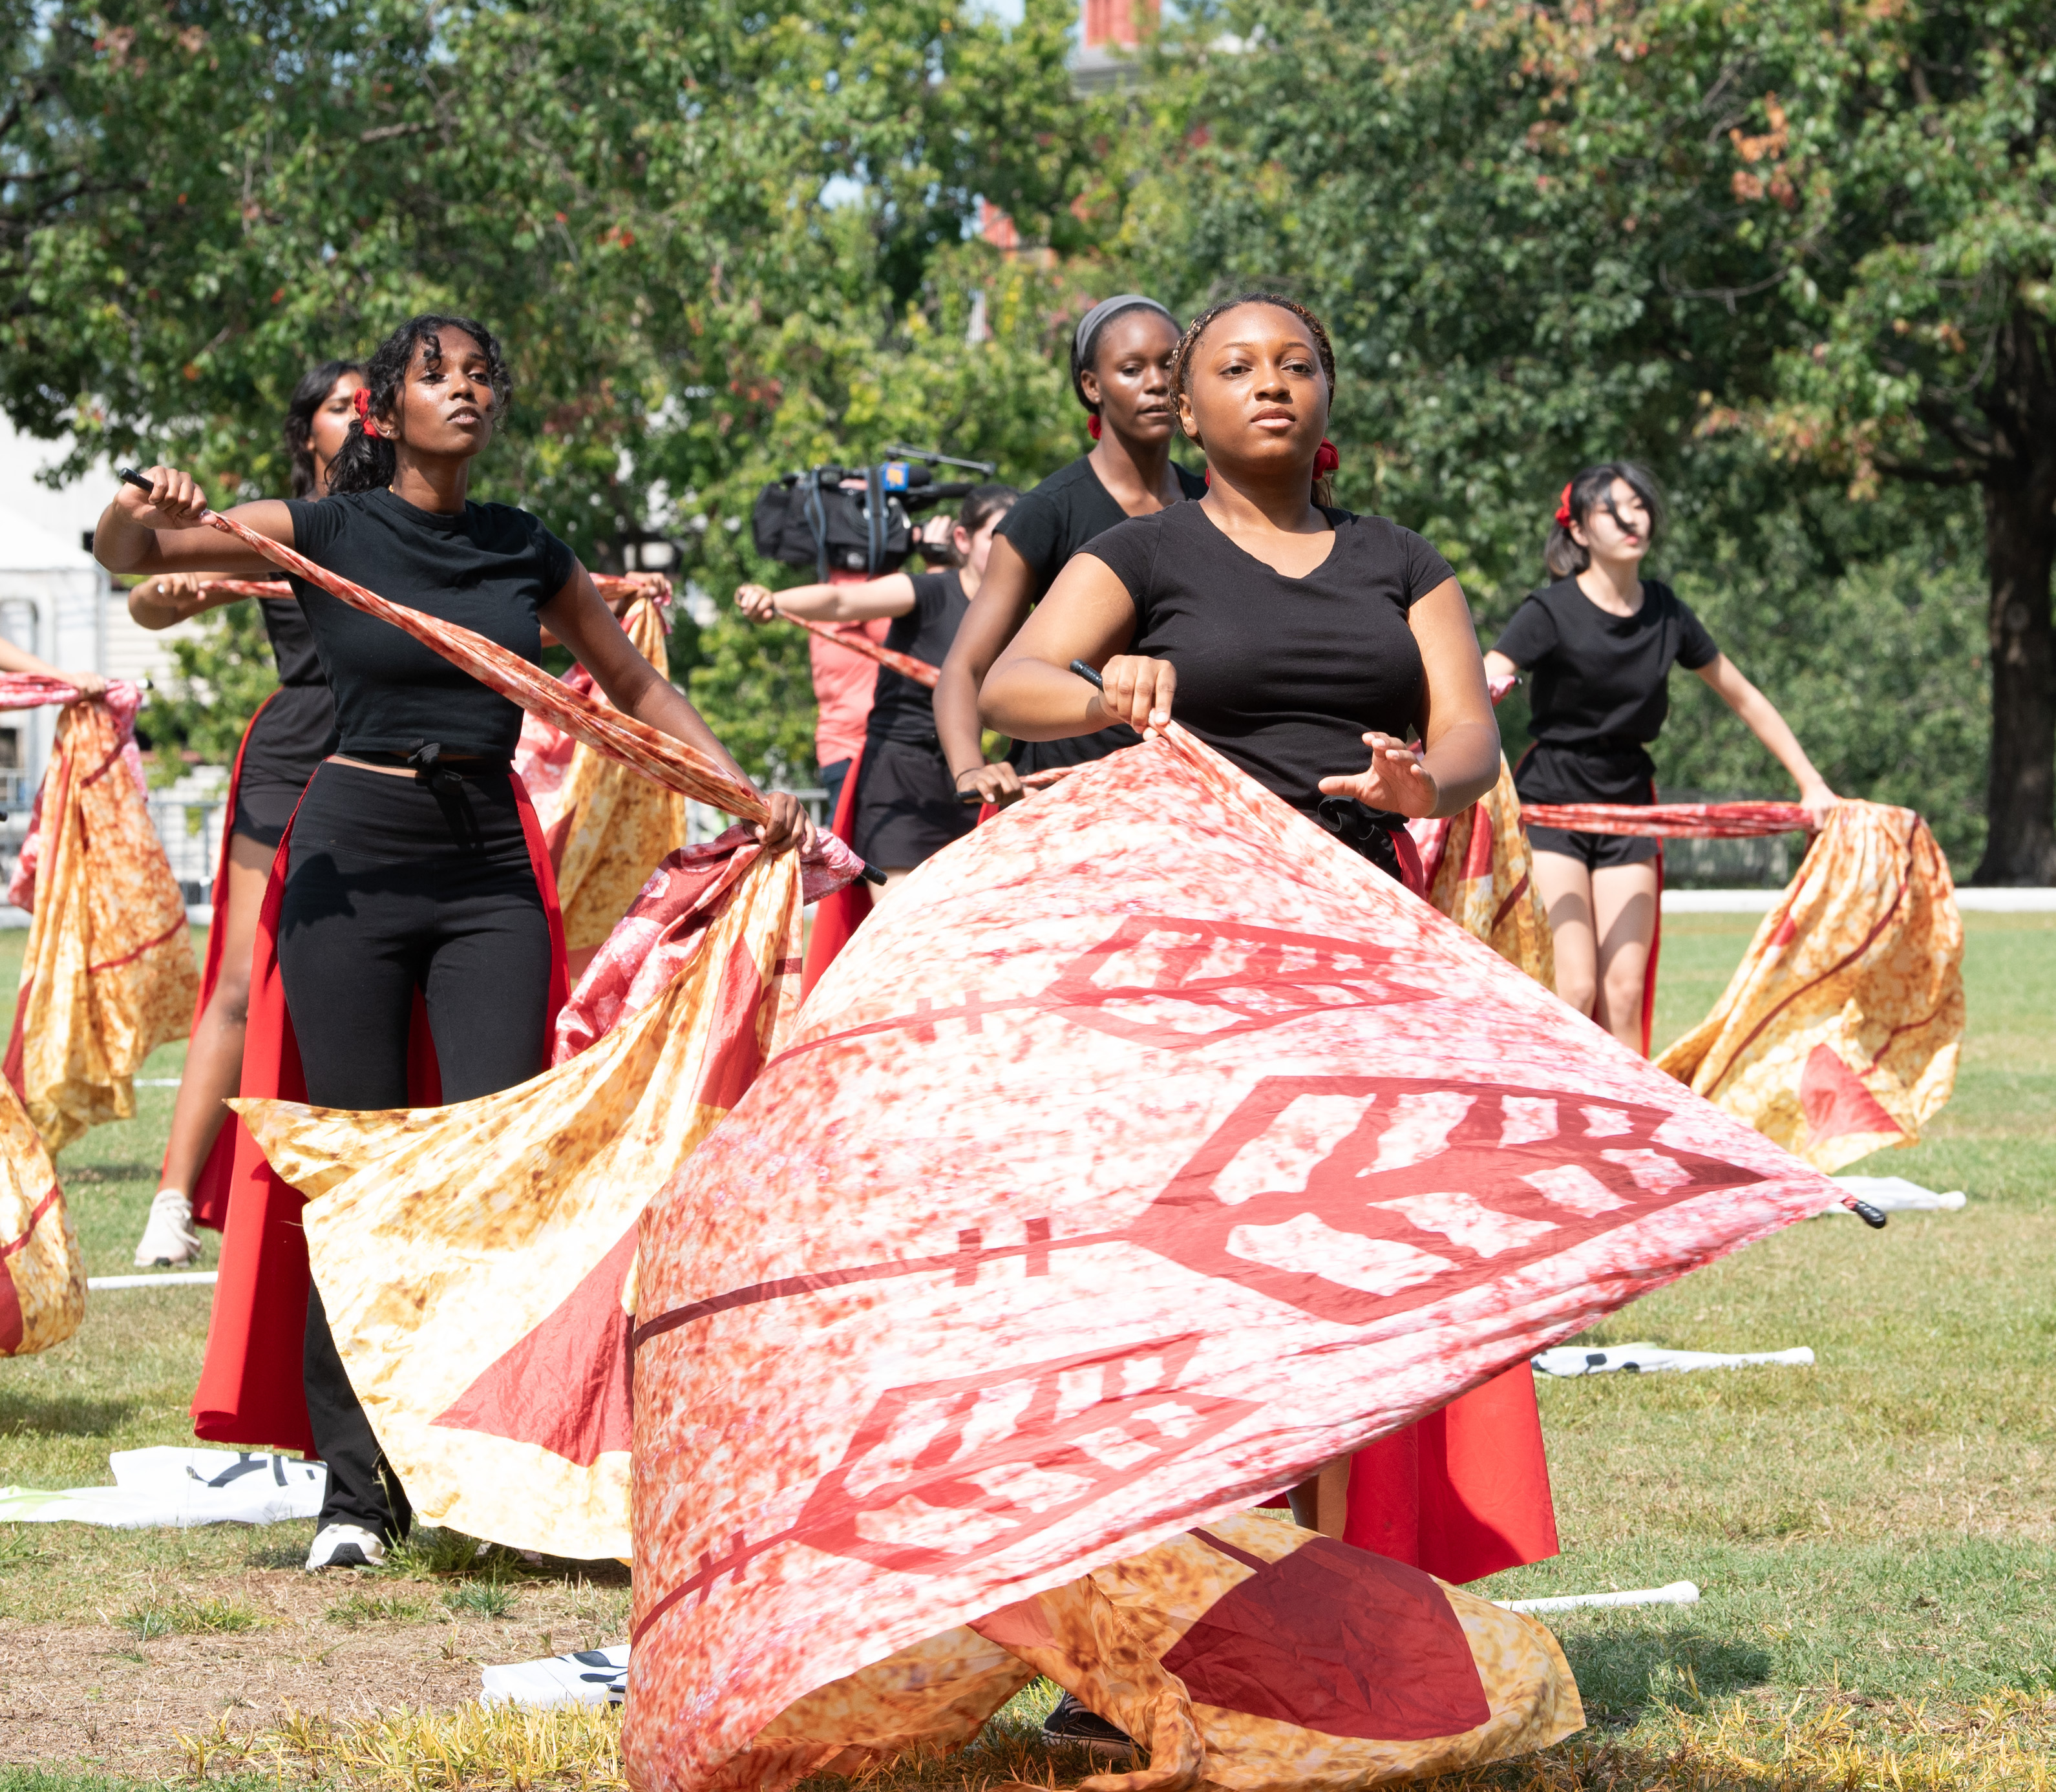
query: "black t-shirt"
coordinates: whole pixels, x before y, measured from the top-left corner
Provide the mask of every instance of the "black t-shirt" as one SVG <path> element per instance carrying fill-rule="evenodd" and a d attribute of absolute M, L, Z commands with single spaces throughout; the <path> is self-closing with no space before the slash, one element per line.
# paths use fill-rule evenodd
<path fill-rule="evenodd" d="M 911 576 L 915 597 L 914 609 L 893 620 L 883 645 L 935 666 L 942 665 L 968 607 L 957 570 Z M 867 737 L 932 746 L 937 744 L 931 690 L 881 665 L 867 725 Z"/>
<path fill-rule="evenodd" d="M 1643 604 L 1633 617 L 1618 617 L 1591 602 L 1572 576 L 1528 594 L 1494 645 L 1497 650 L 1531 674 L 1531 731 L 1538 745 L 1516 772 L 1519 792 L 1537 801 L 1647 802 L 1652 768 L 1644 746 L 1657 738 L 1668 712 L 1668 674 L 1674 662 L 1695 671 L 1711 664 L 1720 651 L 1702 623 L 1667 584 L 1645 579 Z"/>
<path fill-rule="evenodd" d="M 1085 456 L 1079 457 L 1048 477 L 1017 501 L 994 530 L 1019 553 L 1034 578 L 1034 597 L 1038 602 L 1071 558 L 1090 540 L 1131 519 L 1109 491 Z M 1137 743 L 1140 736 L 1124 725 L 1070 740 L 1017 743 L 1009 757 L 1023 775 L 1057 766 L 1085 764 Z M 1174 462 L 1172 465 L 1184 498 L 1189 501 L 1204 496 L 1206 480 Z"/>
<path fill-rule="evenodd" d="M 244 774 L 303 787 L 321 760 L 336 750 L 338 739 L 333 698 L 319 661 L 311 631 L 296 601 L 265 598 L 258 602 L 279 676 L 279 689 L 265 705 L 251 730 L 243 754 Z"/>
<path fill-rule="evenodd" d="M 1406 614 L 1417 600 L 1453 576 L 1446 560 L 1422 538 L 1382 518 L 1327 509 L 1334 537 L 1327 560 L 1300 579 L 1280 574 L 1236 544 L 1194 503 L 1125 522 L 1094 541 L 1087 551 L 1105 563 L 1127 590 L 1136 610 L 1136 628 L 1125 652 L 1168 660 L 1178 671 L 1173 714 L 1184 725 L 1294 807 L 1319 820 L 1323 799 L 1319 780 L 1362 771 L 1370 762 L 1361 735 L 1374 729 L 1402 736 L 1418 716 L 1425 672 Z"/>
<path fill-rule="evenodd" d="M 393 602 L 467 627 L 537 665 L 540 660 L 539 609 L 561 591 L 576 562 L 572 551 L 531 515 L 514 507 L 468 503 L 461 512 L 447 515 L 420 510 L 384 490 L 288 502 L 300 553 Z M 334 694 L 342 753 L 408 753 L 423 741 L 438 743 L 451 754 L 510 760 L 520 736 L 522 710 L 407 634 L 298 578 L 292 581 Z"/>

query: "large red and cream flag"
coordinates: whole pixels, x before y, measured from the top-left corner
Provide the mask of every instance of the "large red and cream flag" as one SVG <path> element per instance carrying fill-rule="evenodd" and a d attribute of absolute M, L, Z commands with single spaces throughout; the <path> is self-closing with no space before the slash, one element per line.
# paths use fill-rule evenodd
<path fill-rule="evenodd" d="M 635 1357 L 635 1611 L 624 1758 L 639 1790 L 786 1784 L 809 1763 L 746 1763 L 753 1739 L 800 1698 L 915 1644 L 1252 1505 L 1697 1265 L 1829 1205 L 1832 1184 L 1655 1068 L 1175 728 L 1005 813 L 928 862 L 848 944 L 803 1007 L 791 1039 L 652 1203 L 642 1222 Z"/>

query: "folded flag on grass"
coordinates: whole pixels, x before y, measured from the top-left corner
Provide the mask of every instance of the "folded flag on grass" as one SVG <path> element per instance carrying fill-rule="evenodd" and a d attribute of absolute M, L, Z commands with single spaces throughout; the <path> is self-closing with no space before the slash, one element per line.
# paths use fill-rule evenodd
<path fill-rule="evenodd" d="M 84 1264 L 75 1231 L 49 1154 L 11 1087 L 0 1087 L 0 1357 L 36 1354 L 71 1337 L 82 1321 L 87 1289 Z"/>
<path fill-rule="evenodd" d="M 5 1074 L 53 1155 L 95 1125 L 134 1115 L 133 1077 L 153 1049 L 188 1032 L 198 983 L 182 894 L 149 818 L 132 734 L 140 693 L 133 685 L 114 682 L 103 700 L 79 701 L 64 709 L 10 900 L 32 913 Z"/>
<path fill-rule="evenodd" d="M 1498 782 L 1487 795 L 1454 817 L 1412 821 L 1407 825 L 1421 859 L 1429 899 L 1435 908 L 1549 989 L 1555 986 L 1553 940 L 1538 884 L 1511 772 L 1502 756 Z"/>
<path fill-rule="evenodd" d="M 1554 1639 L 1542 1624 L 1402 1565 L 1258 1514 L 1227 1516 L 931 1638 L 810 1694 L 776 1717 L 722 1776 L 726 1785 L 779 1786 L 812 1771 L 853 1775 L 909 1750 L 943 1752 L 969 1741 L 1006 1700 L 1039 1672 L 1151 1750 L 1146 1773 L 1087 1783 L 1170 1792 L 1188 1787 L 1346 1789 L 1459 1770 L 1549 1745 L 1583 1725 L 1576 1687 Z"/>
<path fill-rule="evenodd" d="M 635 1224 L 642 1206 L 726 1112 L 788 1029 L 797 1004 L 802 867 L 793 853 L 769 858 L 741 827 L 713 843 L 674 855 L 660 866 L 560 1013 L 552 1069 L 510 1091 L 453 1106 L 386 1112 L 345 1112 L 269 1099 L 235 1103 L 273 1169 L 304 1194 L 307 1254 L 342 1360 L 382 1447 L 424 1519 L 506 1544 L 573 1557 L 628 1557 L 629 1328 L 636 1304 Z M 848 874 L 847 854 L 812 868 L 806 884 L 833 886 Z"/>
<path fill-rule="evenodd" d="M 1188 1531 L 1216 1527 L 1317 1467 L 1407 1424 L 1689 1269 L 1820 1210 L 1836 1193 L 1825 1179 L 1664 1076 L 1173 726 L 1157 742 L 1093 764 L 939 855 L 850 941 L 804 1006 L 791 1040 L 651 1204 L 642 1221 L 635 1361 L 635 1606 L 623 1762 L 639 1792 L 742 1785 L 773 1792 L 824 1762 L 819 1747 L 765 1758 L 758 1739 L 809 1694 Z M 1166 1787 L 1219 1774 L 1185 1756 Z"/>
<path fill-rule="evenodd" d="M 1952 1092 L 1964 1024 L 1962 925 L 1946 860 L 1924 823 L 1911 810 L 1853 800 L 1837 804 L 1789 887 L 1765 918 L 1726 991 L 1706 1019 L 1661 1054 L 1657 1066 L 1819 1169 L 1831 1173 L 1884 1147 L 1912 1144 Z"/>
<path fill-rule="evenodd" d="M 686 842 L 686 799 L 575 739 L 539 714 L 526 713 L 515 763 L 535 804 L 556 878 L 568 953 L 588 952 L 604 941 L 660 860 Z M 630 639 L 662 678 L 670 677 L 665 637 L 668 625 L 654 597 L 635 600 L 621 620 Z M 575 666 L 563 682 L 603 703 L 588 672 Z"/>

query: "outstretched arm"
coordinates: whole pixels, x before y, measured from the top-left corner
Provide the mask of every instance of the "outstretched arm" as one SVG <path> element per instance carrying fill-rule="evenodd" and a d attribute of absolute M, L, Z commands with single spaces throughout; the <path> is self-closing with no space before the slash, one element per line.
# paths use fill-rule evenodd
<path fill-rule="evenodd" d="M 749 621 L 761 624 L 783 617 L 818 622 L 862 622 L 906 614 L 913 610 L 915 599 L 911 576 L 896 572 L 875 579 L 845 584 L 812 583 L 774 592 L 760 584 L 747 584 L 738 587 L 734 597 L 737 606 Z"/>
<path fill-rule="evenodd" d="M 1839 799 L 1812 764 L 1793 732 L 1775 706 L 1722 653 L 1706 666 L 1697 669 L 1697 675 L 1724 701 L 1787 770 L 1798 787 L 1800 804 L 1807 810 L 1816 831 L 1825 825 L 1829 813 Z"/>
<path fill-rule="evenodd" d="M 539 613 L 543 626 L 585 666 L 608 698 L 620 711 L 697 748 L 744 784 L 752 783 L 690 702 L 641 655 L 596 590 L 584 567 L 575 562 L 571 579 Z M 757 838 L 773 851 L 811 847 L 815 833 L 805 809 L 787 792 L 769 794 L 770 818 L 757 827 Z"/>
<path fill-rule="evenodd" d="M 132 619 L 147 630 L 162 630 L 215 608 L 246 600 L 228 592 L 202 590 L 202 587 L 215 579 L 228 576 L 216 570 L 158 574 L 130 588 L 126 602 Z"/>
<path fill-rule="evenodd" d="M 84 697 L 98 697 L 106 690 L 106 680 L 97 673 L 69 672 L 54 668 L 37 657 L 0 637 L 0 672 L 45 677 L 74 687 Z"/>
<path fill-rule="evenodd" d="M 98 562 L 111 572 L 154 574 L 188 570 L 212 570 L 234 576 L 273 576 L 271 563 L 226 533 L 200 523 L 209 507 L 199 485 L 189 474 L 160 465 L 147 469 L 148 492 L 124 482 L 96 527 L 93 552 Z M 289 547 L 296 545 L 291 512 L 282 501 L 263 500 L 235 507 L 227 514 L 259 534 Z"/>
<path fill-rule="evenodd" d="M 1033 573 L 1013 544 L 1003 536 L 994 538 L 986 569 L 939 672 L 933 704 L 938 736 L 958 791 L 994 803 L 1010 803 L 1022 794 L 1019 780 L 1011 764 L 985 763 L 979 692 L 992 668 L 1030 616 L 1034 598 Z"/>

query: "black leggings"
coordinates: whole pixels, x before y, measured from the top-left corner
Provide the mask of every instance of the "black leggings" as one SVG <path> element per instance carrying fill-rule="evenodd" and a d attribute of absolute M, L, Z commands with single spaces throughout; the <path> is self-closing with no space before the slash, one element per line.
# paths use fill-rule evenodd
<path fill-rule="evenodd" d="M 474 1099 L 524 1082 L 544 1067 L 551 956 L 548 922 L 528 852 L 511 780 L 503 772 L 465 778 L 454 791 L 330 761 L 315 772 L 295 825 L 279 924 L 279 969 L 311 1103 L 347 1110 L 407 1107 L 408 1044 L 417 991 L 424 997 L 445 1103 Z M 310 1291 L 302 1365 L 311 1428 L 330 1475 L 320 1523 L 352 1523 L 389 1538 L 405 1535 L 412 1514 L 404 1490 L 385 1461 L 339 1360 L 318 1293 Z"/>

